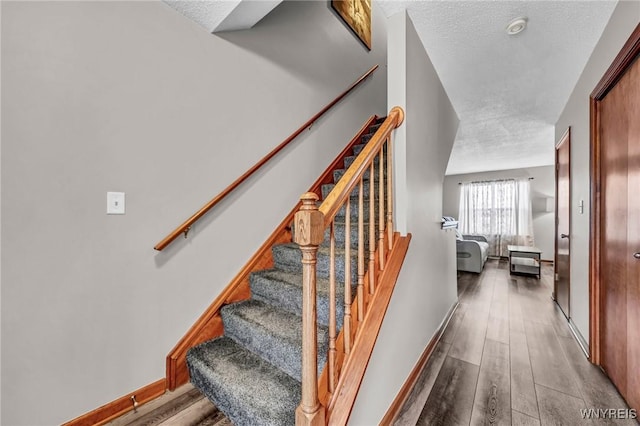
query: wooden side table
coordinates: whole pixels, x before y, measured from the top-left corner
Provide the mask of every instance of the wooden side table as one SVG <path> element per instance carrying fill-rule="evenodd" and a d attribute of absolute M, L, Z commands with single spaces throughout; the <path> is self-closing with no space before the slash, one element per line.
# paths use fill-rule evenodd
<path fill-rule="evenodd" d="M 536 275 L 539 279 L 541 276 L 541 272 L 540 263 L 542 250 L 535 247 L 521 246 L 509 245 L 508 247 L 509 257 L 509 264 L 510 274 Z"/>

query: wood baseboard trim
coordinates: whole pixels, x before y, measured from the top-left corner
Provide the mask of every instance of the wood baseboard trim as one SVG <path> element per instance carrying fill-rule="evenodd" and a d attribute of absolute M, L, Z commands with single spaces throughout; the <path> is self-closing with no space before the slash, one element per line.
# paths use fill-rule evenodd
<path fill-rule="evenodd" d="M 382 425 L 391 425 L 397 418 L 401 410 L 430 358 L 437 344 L 442 336 L 459 304 L 457 300 L 449 310 L 447 314 L 427 345 L 421 356 L 383 418 L 380 423 Z"/>
<path fill-rule="evenodd" d="M 102 425 L 134 409 L 133 404 L 132 397 L 135 396 L 135 400 L 141 405 L 150 401 L 164 394 L 166 390 L 166 380 L 163 378 L 130 393 L 87 413 L 65 423 L 61 426 L 85 426 Z"/>

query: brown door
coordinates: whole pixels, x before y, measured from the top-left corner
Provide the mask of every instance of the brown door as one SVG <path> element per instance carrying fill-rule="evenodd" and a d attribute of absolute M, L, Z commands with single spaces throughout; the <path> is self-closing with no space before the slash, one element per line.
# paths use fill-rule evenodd
<path fill-rule="evenodd" d="M 599 254 L 596 258 L 598 265 L 596 293 L 601 295 L 596 301 L 599 311 L 599 350 L 600 364 L 632 408 L 640 409 L 640 197 L 640 60 L 629 60 L 624 67 L 619 66 L 619 78 L 609 79 L 616 82 L 598 96 L 593 96 L 597 137 L 595 153 L 599 153 L 599 164 L 595 165 L 596 179 L 599 172 L 600 188 L 599 201 L 595 212 L 597 221 Z M 634 34 L 640 39 L 640 25 Z M 639 57 L 637 50 L 630 59 Z"/>
<path fill-rule="evenodd" d="M 554 293 L 555 299 L 567 318 L 570 317 L 570 205 L 570 129 L 568 129 L 556 146 L 556 206 L 555 263 L 555 284 Z"/>
<path fill-rule="evenodd" d="M 640 61 L 636 61 L 631 78 L 634 82 L 634 97 L 630 113 L 632 118 L 629 123 L 628 184 L 629 191 L 628 195 L 627 250 L 627 275 L 628 283 L 627 287 L 628 295 L 627 310 L 628 332 L 627 358 L 628 380 L 627 386 L 629 390 L 628 402 L 636 409 L 640 409 L 640 118 Z"/>

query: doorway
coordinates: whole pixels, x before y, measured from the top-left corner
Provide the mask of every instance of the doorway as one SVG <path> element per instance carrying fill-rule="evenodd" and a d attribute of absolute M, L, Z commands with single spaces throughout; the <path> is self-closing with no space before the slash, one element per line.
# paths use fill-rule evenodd
<path fill-rule="evenodd" d="M 555 158 L 556 168 L 556 215 L 555 238 L 555 256 L 554 263 L 555 267 L 554 282 L 554 298 L 568 320 L 570 316 L 570 202 L 570 139 L 571 133 L 569 127 L 556 146 L 556 154 Z"/>
<path fill-rule="evenodd" d="M 640 25 L 638 25 L 628 41 L 592 94 L 591 99 L 592 212 L 591 219 L 590 279 L 591 319 L 590 335 L 592 362 L 601 366 L 632 408 L 640 409 L 640 314 L 640 198 L 637 193 L 640 186 L 640 123 L 637 119 L 640 115 L 640 46 Z"/>

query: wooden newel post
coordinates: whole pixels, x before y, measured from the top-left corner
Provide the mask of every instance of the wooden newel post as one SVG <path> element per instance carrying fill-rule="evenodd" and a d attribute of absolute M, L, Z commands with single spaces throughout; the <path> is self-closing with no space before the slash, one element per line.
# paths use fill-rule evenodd
<path fill-rule="evenodd" d="M 302 253 L 303 276 L 302 319 L 302 339 L 303 343 L 302 354 L 302 396 L 300 404 L 296 410 L 296 425 L 325 425 L 325 409 L 320 403 L 318 397 L 317 368 L 317 343 L 316 286 L 316 267 L 318 246 L 322 243 L 324 235 L 324 215 L 318 209 L 316 202 L 319 198 L 315 193 L 307 192 L 301 198 L 302 206 L 295 216 L 295 241 L 299 246 Z"/>

